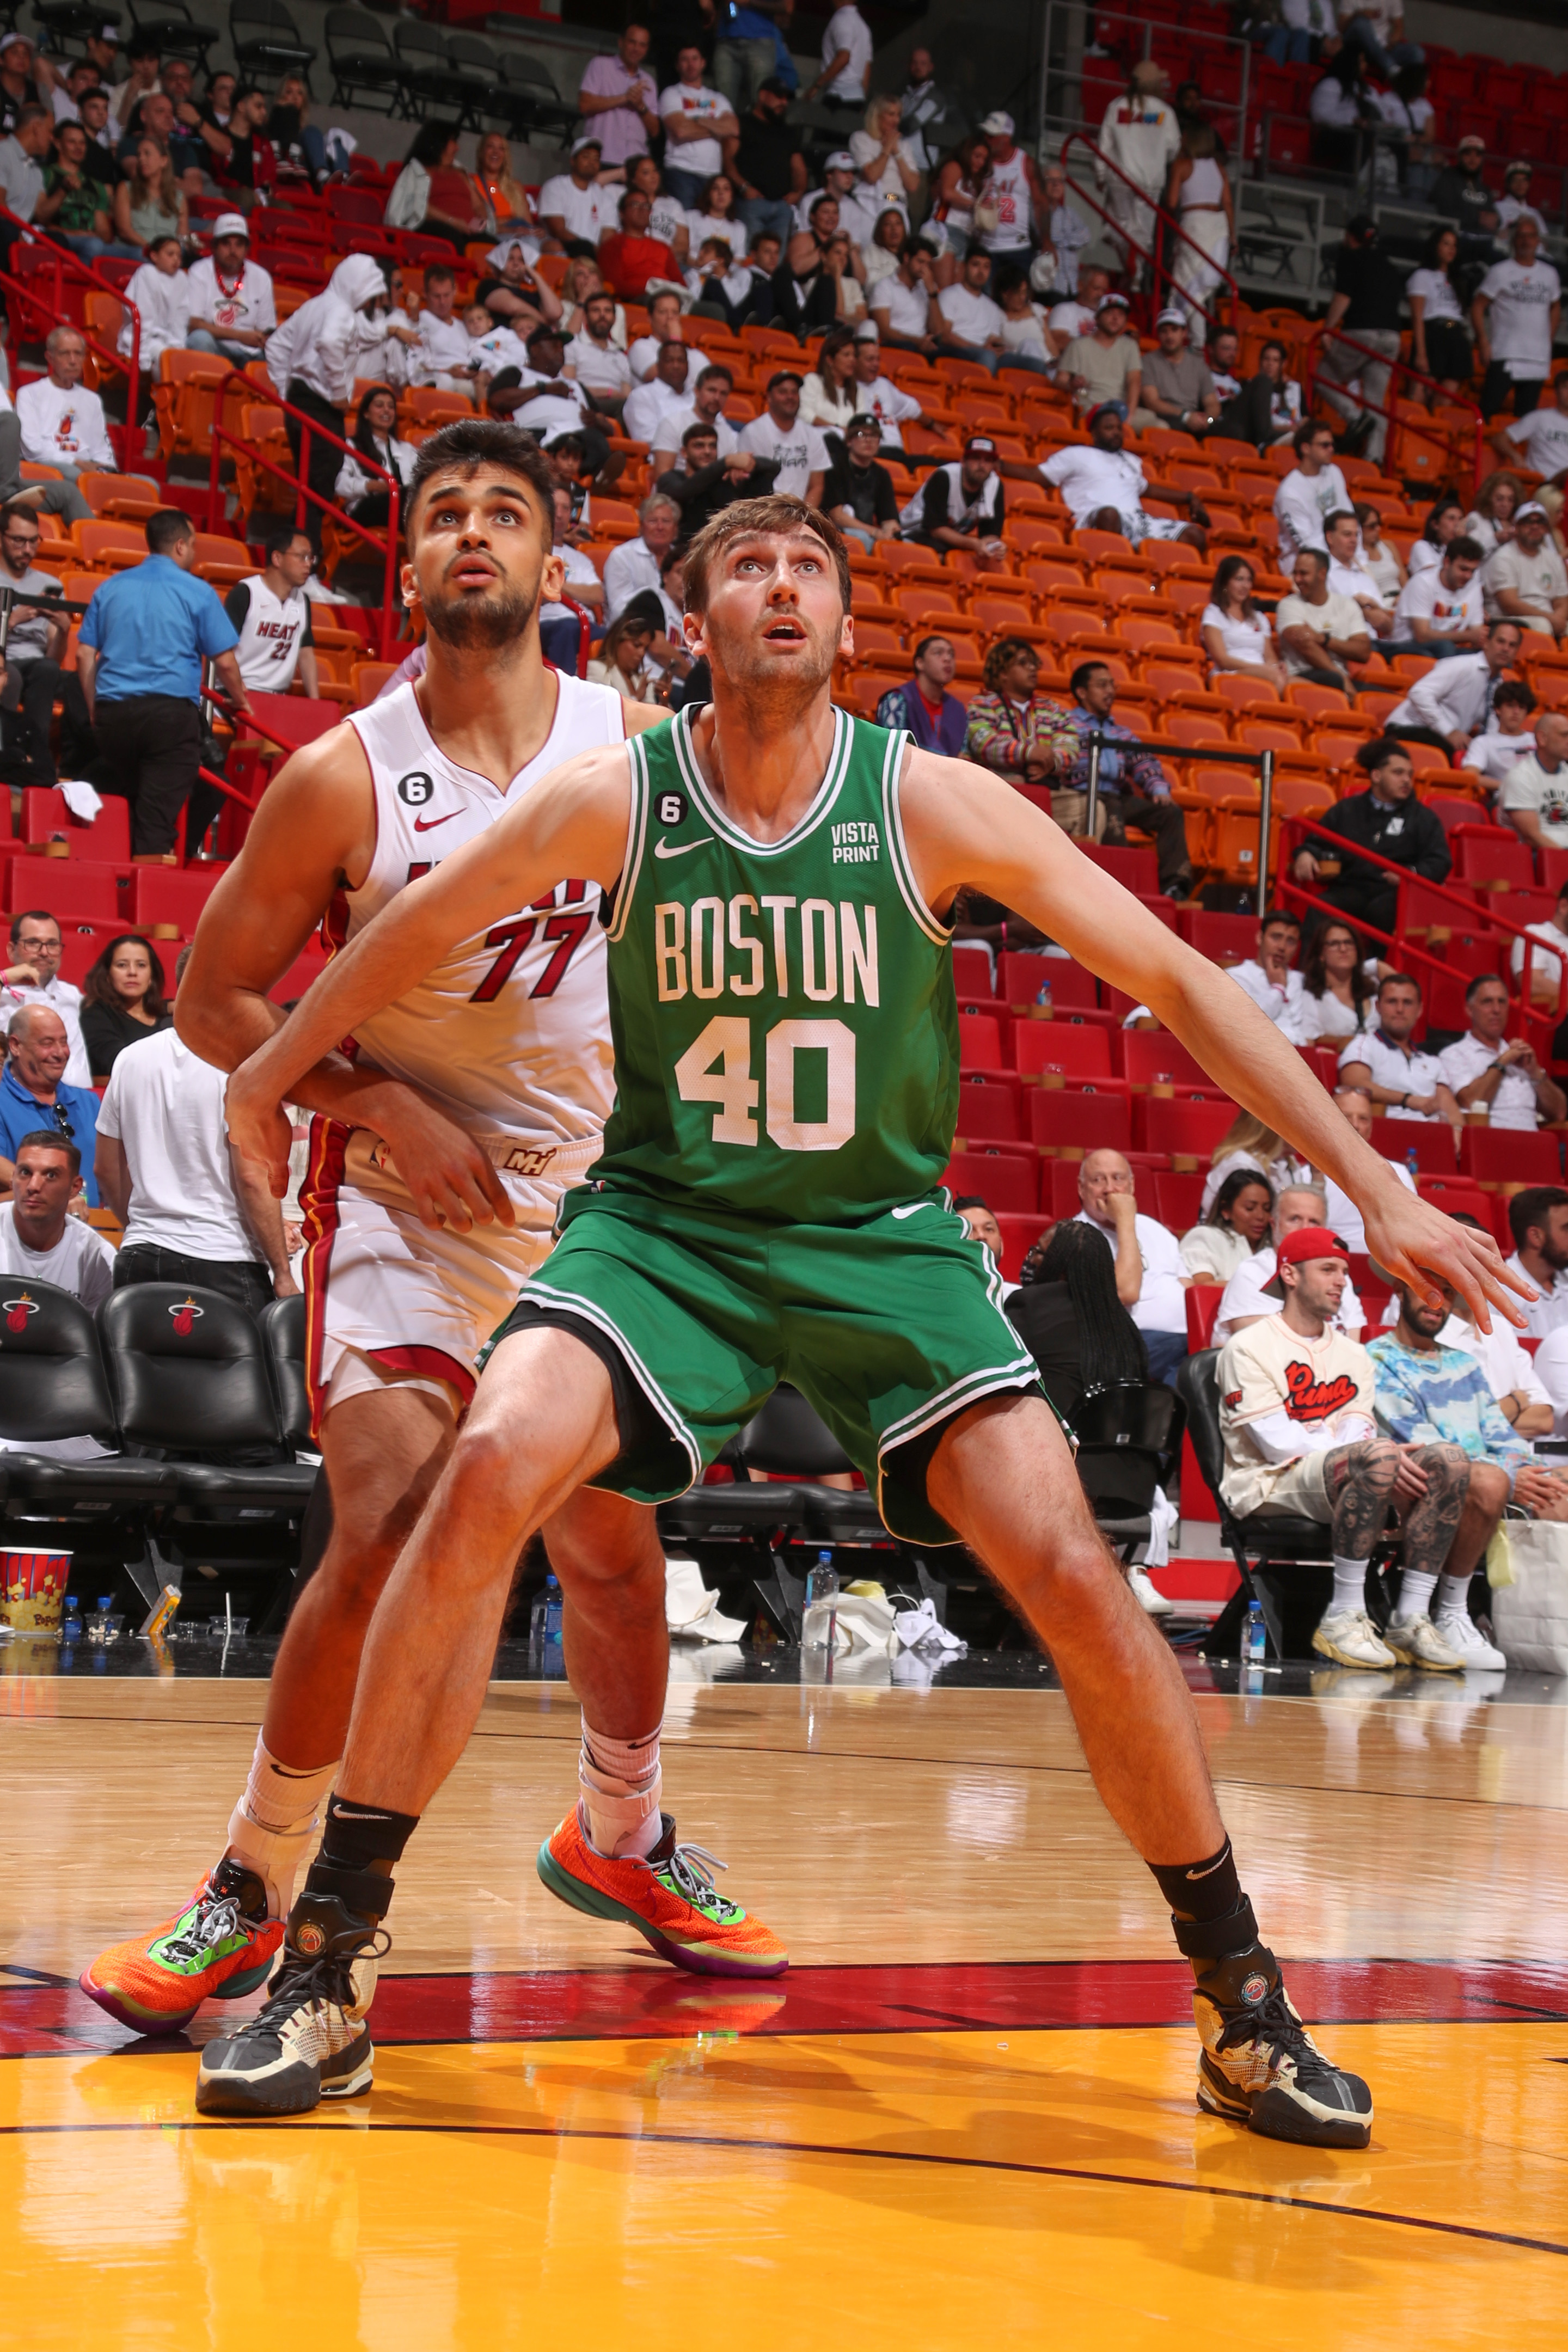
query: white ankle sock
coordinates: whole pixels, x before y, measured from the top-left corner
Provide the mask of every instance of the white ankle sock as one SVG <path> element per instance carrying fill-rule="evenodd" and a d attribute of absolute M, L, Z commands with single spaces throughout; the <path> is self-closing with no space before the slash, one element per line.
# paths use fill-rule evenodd
<path fill-rule="evenodd" d="M 645 1858 L 658 1843 L 662 1831 L 660 1803 L 662 1776 L 659 1757 L 660 1724 L 650 1733 L 631 1740 L 617 1740 L 594 1730 L 584 1716 L 578 1777 L 593 1848 L 605 1858 Z"/>
<path fill-rule="evenodd" d="M 1469 1618 L 1468 1601 L 1469 1576 L 1450 1576 L 1446 1574 L 1439 1577 L 1437 1591 L 1437 1607 L 1434 1616 L 1438 1623 L 1447 1617 Z"/>
<path fill-rule="evenodd" d="M 319 1827 L 319 1809 L 332 1788 L 339 1761 L 307 1769 L 289 1767 L 270 1755 L 259 1733 L 246 1790 L 229 1822 L 227 1853 L 261 1876 L 267 1890 L 268 1916 L 286 1917 L 292 1903 L 295 1880 Z"/>
<path fill-rule="evenodd" d="M 1353 1560 L 1336 1555 L 1332 1557 L 1333 1591 L 1330 1609 L 1335 1612 L 1344 1610 L 1362 1612 L 1365 1608 L 1365 1581 L 1368 1563 L 1366 1559 Z"/>
<path fill-rule="evenodd" d="M 1399 1598 L 1395 1614 L 1398 1622 L 1406 1622 L 1427 1613 L 1432 1597 L 1437 1582 L 1436 1571 L 1415 1571 L 1406 1569 L 1402 1575 Z"/>

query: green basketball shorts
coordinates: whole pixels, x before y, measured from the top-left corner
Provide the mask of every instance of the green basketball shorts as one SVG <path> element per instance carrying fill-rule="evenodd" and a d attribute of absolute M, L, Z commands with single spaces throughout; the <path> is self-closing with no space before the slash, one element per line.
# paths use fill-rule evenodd
<path fill-rule="evenodd" d="M 1002 1308 L 1000 1274 L 940 1190 L 858 1226 L 767 1225 L 610 1185 L 574 1189 L 562 1203 L 563 1234 L 496 1338 L 568 1317 L 613 1348 L 652 1412 L 621 1414 L 624 1452 L 593 1484 L 649 1504 L 686 1493 L 782 1380 L 805 1393 L 868 1482 L 889 1532 L 911 1542 L 940 1546 L 958 1539 L 926 1500 L 925 1474 L 936 1433 L 967 1405 L 999 1391 L 1039 1391 L 1036 1365 Z"/>

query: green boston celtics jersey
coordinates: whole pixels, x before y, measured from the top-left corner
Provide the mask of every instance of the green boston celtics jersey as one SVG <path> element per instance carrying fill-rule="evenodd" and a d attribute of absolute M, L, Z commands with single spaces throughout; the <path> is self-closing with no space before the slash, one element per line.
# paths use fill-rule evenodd
<path fill-rule="evenodd" d="M 608 981 L 618 1091 L 595 1175 L 609 1181 L 710 1203 L 757 1220 L 835 1223 L 865 1221 L 930 1191 L 949 1160 L 956 1118 L 959 1051 L 949 932 L 932 919 L 915 888 L 900 821 L 899 774 L 906 737 L 836 711 L 831 757 L 809 812 L 784 839 L 759 844 L 721 811 L 702 779 L 690 740 L 690 712 L 630 742 L 633 803 L 627 852 L 609 928 Z"/>

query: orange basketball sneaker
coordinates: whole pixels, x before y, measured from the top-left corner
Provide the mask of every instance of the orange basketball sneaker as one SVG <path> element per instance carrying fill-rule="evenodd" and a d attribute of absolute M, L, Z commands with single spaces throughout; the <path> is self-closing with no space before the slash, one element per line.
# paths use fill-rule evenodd
<path fill-rule="evenodd" d="M 647 1858 L 606 1859 L 592 1849 L 580 1806 L 573 1810 L 540 1849 L 536 1868 L 542 1884 L 561 1900 L 589 1916 L 624 1922 L 636 1928 L 659 1955 L 682 1969 L 700 1974 L 763 1977 L 783 1973 L 788 1963 L 787 1950 L 767 1927 L 718 1893 L 711 1872 L 727 1866 L 697 1846 L 677 1844 L 673 1817 L 661 1813 L 661 1839 Z"/>
<path fill-rule="evenodd" d="M 263 1984 L 283 1938 L 285 1922 L 266 1916 L 266 1893 L 260 1878 L 226 1857 L 201 1883 L 187 1906 L 147 1936 L 107 1948 L 79 1975 L 80 1989 L 110 2015 L 140 2034 L 177 2034 L 191 2021 L 205 1999 L 238 1999 Z"/>

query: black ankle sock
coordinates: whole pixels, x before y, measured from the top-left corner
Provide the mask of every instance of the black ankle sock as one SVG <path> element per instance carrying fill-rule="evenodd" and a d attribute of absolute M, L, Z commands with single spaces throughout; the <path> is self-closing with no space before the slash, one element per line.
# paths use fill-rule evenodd
<path fill-rule="evenodd" d="M 1149 1865 L 1174 1917 L 1205 1922 L 1226 1918 L 1238 1912 L 1246 1900 L 1239 1885 L 1229 1837 L 1216 1853 L 1191 1865 Z"/>
<path fill-rule="evenodd" d="M 306 1875 L 304 1898 L 335 1896 L 353 1912 L 380 1919 L 388 1909 L 394 1889 L 392 1871 L 418 1823 L 418 1817 L 344 1801 L 334 1794 L 329 1799 L 321 1850 Z"/>

